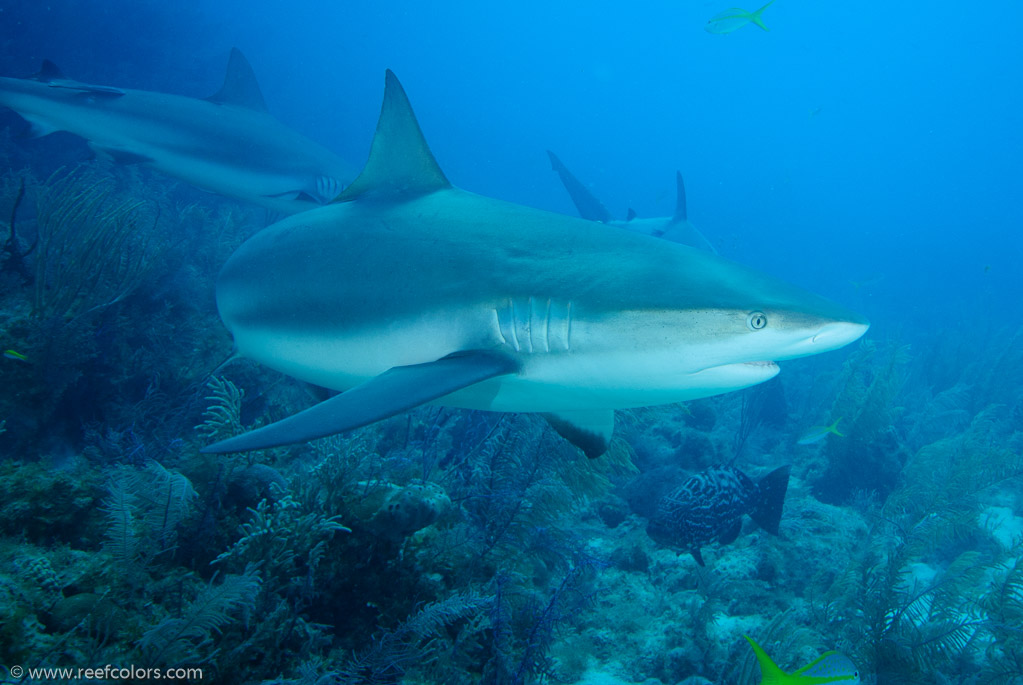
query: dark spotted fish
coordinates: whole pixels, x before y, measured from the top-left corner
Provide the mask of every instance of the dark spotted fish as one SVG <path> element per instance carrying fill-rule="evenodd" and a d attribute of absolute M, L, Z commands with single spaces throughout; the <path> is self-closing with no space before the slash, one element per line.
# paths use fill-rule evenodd
<path fill-rule="evenodd" d="M 753 482 L 746 474 L 732 467 L 714 467 L 693 476 L 660 501 L 657 512 L 647 527 L 647 533 L 655 542 L 683 551 L 689 551 L 700 566 L 705 566 L 700 550 L 703 545 L 716 540 L 725 545 L 733 542 L 741 531 L 743 515 L 748 515 L 767 532 L 777 535 L 791 467 L 783 466 L 770 473 L 757 483 Z"/>

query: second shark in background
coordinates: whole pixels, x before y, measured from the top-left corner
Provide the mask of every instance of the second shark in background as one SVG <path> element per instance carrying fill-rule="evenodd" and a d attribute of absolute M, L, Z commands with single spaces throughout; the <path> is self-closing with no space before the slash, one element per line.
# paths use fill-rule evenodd
<path fill-rule="evenodd" d="M 46 61 L 39 73 L 28 79 L 0 78 L 0 106 L 10 107 L 29 122 L 33 137 L 65 130 L 84 138 L 96 153 L 122 163 L 143 164 L 204 189 L 291 215 L 332 201 L 355 178 L 356 171 L 332 152 L 289 128 L 270 115 L 250 65 L 241 52 L 233 48 L 222 89 L 206 99 L 84 83 L 66 78 L 52 62 Z"/>
<path fill-rule="evenodd" d="M 574 176 L 554 153 L 548 150 L 553 169 L 559 176 L 582 218 L 603 223 L 690 246 L 716 254 L 717 251 L 701 232 L 688 221 L 685 186 L 680 172 L 676 172 L 677 196 L 675 213 L 670 217 L 660 217 L 644 219 L 638 218 L 633 210 L 629 209 L 626 221 L 616 220 L 598 199 Z"/>

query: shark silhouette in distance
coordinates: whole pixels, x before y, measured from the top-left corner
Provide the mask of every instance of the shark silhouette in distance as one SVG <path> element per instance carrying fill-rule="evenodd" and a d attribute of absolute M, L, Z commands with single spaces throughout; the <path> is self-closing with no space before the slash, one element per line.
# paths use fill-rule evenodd
<path fill-rule="evenodd" d="M 694 226 L 687 219 L 686 193 L 683 178 L 680 172 L 676 171 L 676 207 L 674 216 L 642 219 L 630 208 L 625 221 L 615 220 L 611 214 L 597 198 L 574 176 L 554 153 L 548 149 L 547 153 L 552 164 L 552 168 L 559 176 L 582 218 L 638 232 L 715 253 L 717 252 L 712 243 Z"/>
<path fill-rule="evenodd" d="M 67 79 L 52 62 L 46 61 L 39 73 L 28 79 L 0 78 L 0 106 L 10 107 L 29 122 L 32 137 L 64 130 L 85 138 L 95 152 L 119 162 L 143 164 L 207 190 L 260 205 L 288 215 L 331 202 L 355 176 L 355 170 L 329 150 L 290 129 L 269 114 L 250 65 L 240 51 L 232 49 L 223 88 L 205 100 L 169 94 L 89 84 Z"/>
<path fill-rule="evenodd" d="M 241 354 L 298 379 L 344 392 L 276 423 L 206 446 L 205 453 L 239 452 L 301 442 L 363 426 L 427 403 L 471 409 L 543 413 L 557 431 L 593 457 L 606 451 L 617 409 L 677 402 L 736 390 L 768 380 L 780 371 L 775 361 L 835 350 L 859 338 L 869 328 L 866 319 L 828 300 L 707 252 L 606 225 L 483 197 L 451 186 L 430 152 L 402 86 L 388 70 L 382 109 L 366 167 L 333 204 L 282 220 L 250 238 L 226 262 L 217 281 L 217 307 Z"/>

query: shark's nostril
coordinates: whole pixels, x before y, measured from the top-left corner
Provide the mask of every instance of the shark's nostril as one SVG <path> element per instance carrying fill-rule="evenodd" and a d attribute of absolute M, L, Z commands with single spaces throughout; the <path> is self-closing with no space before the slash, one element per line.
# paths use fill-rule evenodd
<path fill-rule="evenodd" d="M 811 340 L 811 344 L 818 344 L 833 345 L 835 348 L 843 346 L 859 338 L 866 332 L 868 325 L 859 323 L 845 322 L 837 322 L 825 325 L 812 336 Z"/>

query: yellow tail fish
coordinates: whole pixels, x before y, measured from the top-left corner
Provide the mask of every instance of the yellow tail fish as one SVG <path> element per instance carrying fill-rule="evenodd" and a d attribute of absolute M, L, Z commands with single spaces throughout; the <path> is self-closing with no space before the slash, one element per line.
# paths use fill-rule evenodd
<path fill-rule="evenodd" d="M 762 676 L 761 685 L 824 685 L 832 683 L 839 683 L 846 685 L 861 683 L 859 671 L 853 662 L 846 656 L 834 651 L 826 652 L 809 664 L 790 674 L 783 672 L 757 643 L 748 636 L 744 636 L 753 648 L 759 663 Z"/>
<path fill-rule="evenodd" d="M 717 34 L 725 34 L 733 32 L 749 23 L 753 23 L 765 31 L 771 30 L 762 22 L 761 15 L 775 0 L 772 0 L 756 11 L 752 12 L 739 8 L 731 8 L 716 15 L 709 20 L 705 28 L 708 33 Z"/>
<path fill-rule="evenodd" d="M 807 445 L 815 443 L 825 438 L 828 434 L 832 434 L 842 438 L 846 435 L 838 431 L 837 427 L 842 418 L 840 416 L 834 423 L 829 426 L 812 426 L 796 443 L 800 445 Z"/>

